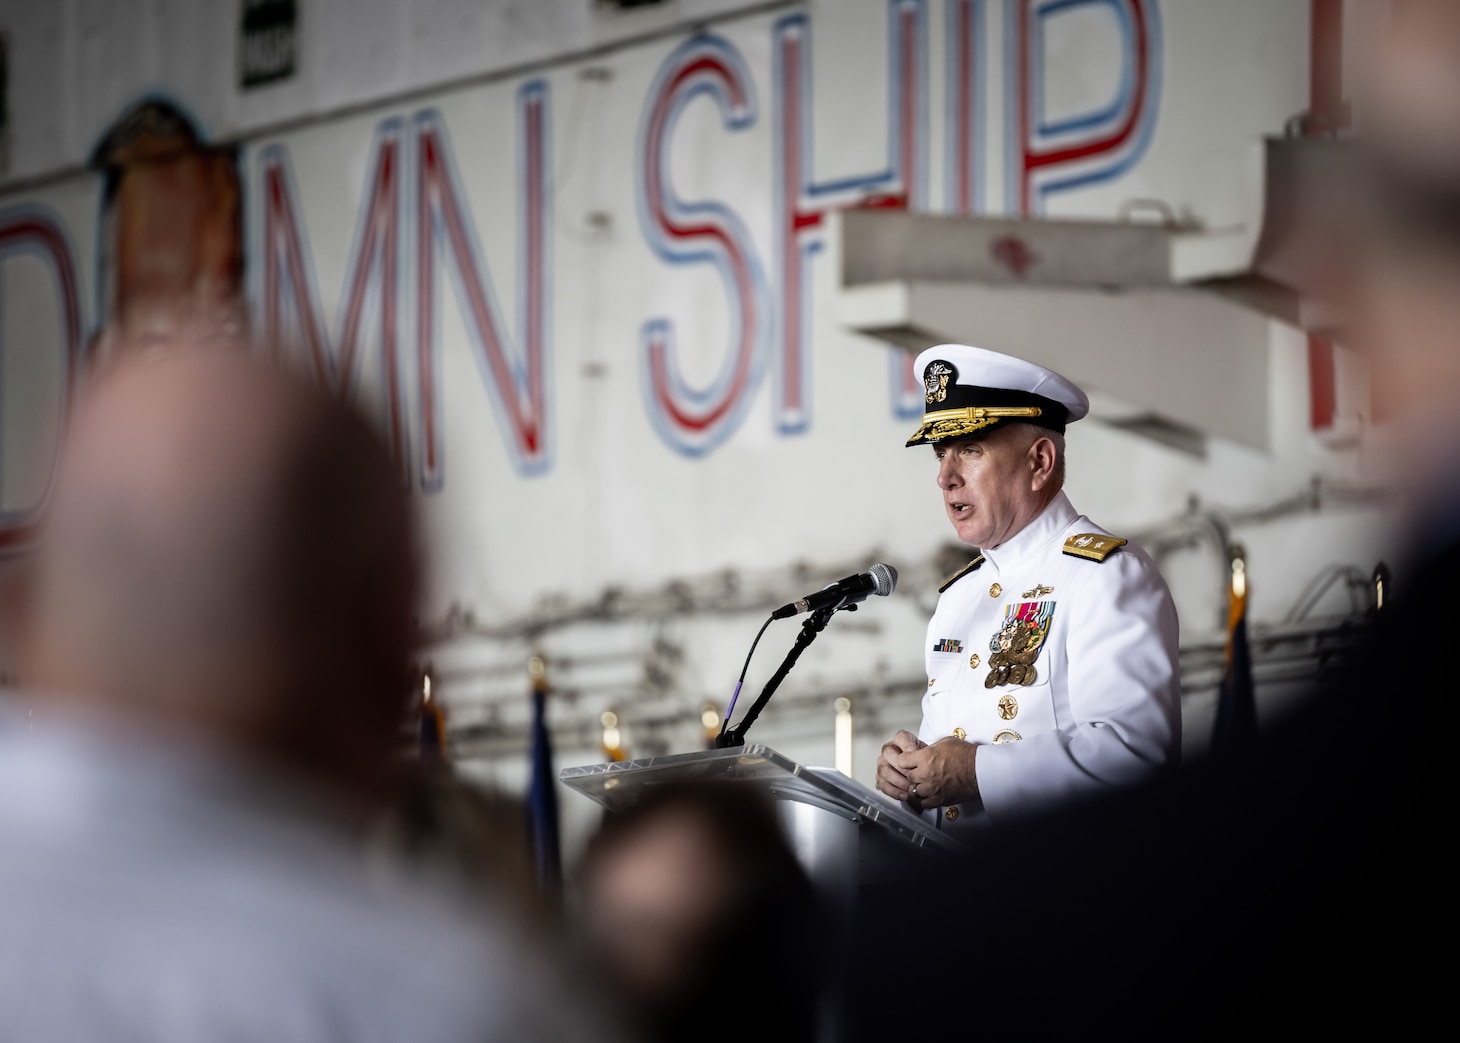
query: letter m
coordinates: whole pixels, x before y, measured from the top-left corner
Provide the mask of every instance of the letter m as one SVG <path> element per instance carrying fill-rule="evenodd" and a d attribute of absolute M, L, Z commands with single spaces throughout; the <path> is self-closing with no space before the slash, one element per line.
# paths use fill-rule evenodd
<path fill-rule="evenodd" d="M 338 342 L 331 342 L 323 321 L 309 250 L 285 151 L 276 145 L 261 153 L 262 226 L 261 307 L 264 331 L 275 344 L 295 329 L 318 377 L 338 393 L 349 393 L 357 380 L 366 343 L 378 338 L 391 446 L 401 460 L 407 459 L 405 397 L 407 359 L 414 356 L 417 408 L 414 444 L 421 488 L 438 491 L 444 475 L 438 261 L 453 275 L 470 350 L 493 401 L 509 454 L 520 474 L 540 474 L 550 462 L 548 375 L 548 255 L 547 94 L 545 84 L 529 83 L 518 93 L 519 268 L 521 347 L 515 351 L 491 283 L 443 122 L 434 111 L 417 114 L 406 136 L 399 120 L 384 121 L 376 131 L 338 310 Z M 397 304 L 404 299 L 414 304 L 413 322 L 403 326 Z M 414 332 L 415 351 L 400 351 L 402 329 Z M 403 282 L 415 292 L 402 294 Z"/>
<path fill-rule="evenodd" d="M 402 209 L 400 120 L 380 123 L 373 142 L 356 227 L 338 307 L 338 341 L 331 342 L 318 296 L 313 263 L 287 153 L 282 145 L 267 146 L 260 154 L 262 276 L 261 299 L 262 329 L 274 351 L 297 338 L 317 379 L 336 394 L 353 394 L 362 364 L 363 347 L 372 338 L 379 342 L 390 444 L 398 459 L 404 459 L 406 433 L 398 354 L 399 236 Z"/>

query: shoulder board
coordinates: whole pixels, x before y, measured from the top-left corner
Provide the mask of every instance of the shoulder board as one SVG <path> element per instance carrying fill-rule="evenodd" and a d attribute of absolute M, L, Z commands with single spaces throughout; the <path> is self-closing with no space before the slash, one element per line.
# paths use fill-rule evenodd
<path fill-rule="evenodd" d="M 1096 533 L 1085 533 L 1072 536 L 1065 541 L 1063 554 L 1087 559 L 1097 562 L 1102 562 L 1113 553 L 1129 541 L 1122 538 Z"/>
<path fill-rule="evenodd" d="M 978 569 L 985 561 L 984 555 L 980 554 L 961 569 L 946 580 L 938 589 L 939 594 L 944 592 L 966 575 Z"/>

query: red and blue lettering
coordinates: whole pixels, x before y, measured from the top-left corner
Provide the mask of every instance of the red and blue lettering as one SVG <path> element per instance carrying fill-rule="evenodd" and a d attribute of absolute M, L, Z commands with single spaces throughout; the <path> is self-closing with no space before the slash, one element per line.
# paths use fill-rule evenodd
<path fill-rule="evenodd" d="M 1050 195 L 1117 178 L 1129 170 L 1146 150 L 1155 122 L 1160 92 L 1161 44 L 1159 9 L 1157 0 L 1007 0 L 1006 66 L 1011 78 L 1005 122 L 1009 129 L 1007 187 L 1009 212 L 1025 215 L 1041 213 Z M 1044 110 L 1044 33 L 1047 22 L 1079 8 L 1104 7 L 1117 22 L 1123 55 L 1121 74 L 1115 97 L 1104 107 L 1051 119 Z"/>
<path fill-rule="evenodd" d="M 773 32 L 777 93 L 782 102 L 776 132 L 776 211 L 777 273 L 782 293 L 774 408 L 777 430 L 786 434 L 807 431 L 811 418 L 810 355 L 807 325 L 812 306 L 808 261 L 824 247 L 824 216 L 828 211 L 858 204 L 923 209 L 926 199 L 927 111 L 926 84 L 926 26 L 923 0 L 889 0 L 889 32 L 888 162 L 884 168 L 865 174 L 818 182 L 814 176 L 811 74 L 811 30 L 809 18 L 801 13 L 778 21 Z M 901 411 L 901 380 L 893 384 L 894 408 Z M 893 359 L 902 360 L 905 353 L 894 349 Z"/>
<path fill-rule="evenodd" d="M 20 257 L 32 257 L 45 266 L 55 290 L 55 300 L 61 334 L 61 374 L 60 389 L 55 406 L 55 430 L 60 431 L 64 425 L 82 348 L 82 326 L 75 254 L 58 215 L 48 208 L 22 204 L 0 210 L 0 268 L 7 261 Z M 35 542 L 41 518 L 50 495 L 57 443 L 53 443 L 45 483 L 35 502 L 8 510 L 0 506 L 0 555 L 25 550 Z M 4 434 L 4 388 L 0 385 L 0 437 Z M 0 359 L 4 356 L 5 346 L 0 342 Z"/>
<path fill-rule="evenodd" d="M 985 35 L 984 0 L 947 0 L 945 22 L 946 53 L 945 66 L 945 105 L 946 139 L 945 208 L 948 212 L 964 214 L 984 212 L 983 181 L 978 177 L 984 148 L 984 124 L 979 104 L 983 83 L 982 43 Z"/>
<path fill-rule="evenodd" d="M 893 415 L 899 419 L 921 418 L 925 410 L 925 387 L 920 377 L 913 372 L 914 355 L 905 349 L 893 347 L 889 349 L 889 385 L 892 390 Z"/>
<path fill-rule="evenodd" d="M 332 343 L 319 300 L 311 254 L 286 149 L 281 145 L 268 146 L 259 155 L 259 177 L 262 194 L 261 220 L 262 330 L 274 348 L 297 336 L 312 365 L 315 377 L 333 392 L 342 395 L 355 393 L 365 340 L 372 330 L 379 339 L 389 440 L 397 459 L 404 460 L 406 436 L 398 357 L 399 247 L 402 197 L 401 122 L 391 118 L 378 126 L 372 146 L 364 190 L 338 311 L 339 343 Z"/>
<path fill-rule="evenodd" d="M 731 317 L 730 347 L 717 375 L 708 387 L 694 388 L 685 381 L 677 364 L 673 324 L 668 318 L 653 318 L 642 326 L 643 390 L 650 418 L 661 437 L 674 449 L 692 456 L 710 452 L 739 427 L 762 375 L 771 311 L 765 277 L 749 235 L 737 213 L 714 201 L 684 202 L 674 192 L 669 173 L 669 144 L 679 115 L 692 99 L 705 95 L 716 105 L 723 125 L 733 133 L 753 126 L 757 116 L 752 81 L 741 54 L 723 37 L 700 34 L 675 49 L 664 62 L 649 93 L 638 148 L 638 210 L 645 239 L 659 257 L 672 265 L 713 264 L 723 280 Z"/>
<path fill-rule="evenodd" d="M 416 299 L 418 374 L 422 413 L 420 465 L 423 487 L 434 491 L 442 481 L 444 450 L 436 261 L 442 254 L 452 273 L 474 357 L 493 400 L 505 440 L 518 472 L 525 475 L 542 474 L 551 464 L 548 307 L 549 295 L 549 94 L 545 81 L 533 81 L 520 88 L 516 99 L 519 128 L 518 177 L 520 199 L 518 245 L 520 352 L 512 348 L 456 168 L 445 125 L 434 111 L 421 113 L 415 120 L 417 174 L 416 253 Z"/>
<path fill-rule="evenodd" d="M 548 372 L 548 100 L 546 84 L 534 80 L 518 92 L 520 212 L 519 246 L 521 351 L 514 351 L 485 265 L 444 124 L 433 110 L 415 116 L 408 140 L 399 119 L 385 120 L 376 131 L 337 321 L 338 343 L 332 343 L 319 301 L 312 258 L 286 149 L 276 144 L 260 152 L 261 207 L 257 271 L 264 333 L 276 344 L 297 334 L 319 379 L 338 394 L 355 393 L 369 330 L 378 337 L 390 445 L 404 465 L 409 458 L 409 421 L 404 392 L 401 301 L 406 286 L 413 294 L 418 409 L 416 415 L 417 469 L 422 490 L 437 491 L 445 474 L 436 265 L 442 256 L 453 277 L 471 346 L 503 431 L 509 454 L 521 474 L 540 474 L 550 463 Z"/>

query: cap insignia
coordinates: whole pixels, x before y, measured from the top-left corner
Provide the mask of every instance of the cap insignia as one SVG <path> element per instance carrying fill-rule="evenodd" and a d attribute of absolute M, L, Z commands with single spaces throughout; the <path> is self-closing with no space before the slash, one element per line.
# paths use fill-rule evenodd
<path fill-rule="evenodd" d="M 951 364 L 943 360 L 934 360 L 925 368 L 924 377 L 926 396 L 926 403 L 930 405 L 943 402 L 947 397 L 948 383 L 957 381 L 957 371 Z"/>

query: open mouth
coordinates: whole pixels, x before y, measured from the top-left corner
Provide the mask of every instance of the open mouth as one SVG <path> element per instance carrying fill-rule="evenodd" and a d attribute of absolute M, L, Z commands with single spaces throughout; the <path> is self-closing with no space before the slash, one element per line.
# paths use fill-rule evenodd
<path fill-rule="evenodd" d="M 973 510 L 972 505 L 960 502 L 954 502 L 949 504 L 949 511 L 956 517 L 964 517 Z"/>

